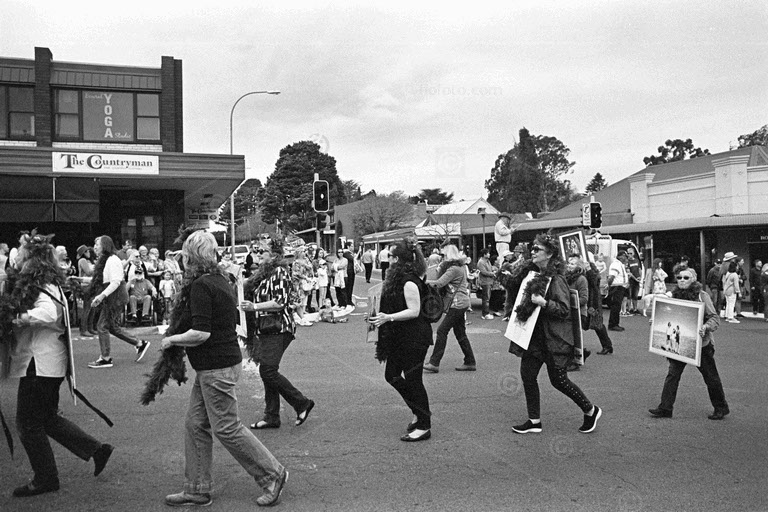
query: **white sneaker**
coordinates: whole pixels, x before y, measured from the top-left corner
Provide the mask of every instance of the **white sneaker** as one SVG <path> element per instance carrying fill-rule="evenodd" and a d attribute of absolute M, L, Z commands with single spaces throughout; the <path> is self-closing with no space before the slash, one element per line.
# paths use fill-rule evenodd
<path fill-rule="evenodd" d="M 483 319 L 488 320 L 493 320 L 494 318 L 495 317 L 491 314 L 490 314 L 483 316 Z"/>
<path fill-rule="evenodd" d="M 739 324 L 742 323 L 738 320 L 734 319 L 727 319 L 725 320 L 729 323 L 734 323 Z"/>

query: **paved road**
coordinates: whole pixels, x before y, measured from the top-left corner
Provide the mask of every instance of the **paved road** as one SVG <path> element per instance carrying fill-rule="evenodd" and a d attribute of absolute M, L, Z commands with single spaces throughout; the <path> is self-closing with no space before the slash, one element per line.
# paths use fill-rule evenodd
<path fill-rule="evenodd" d="M 396 393 L 383 380 L 383 367 L 373 359 L 373 346 L 366 344 L 362 316 L 353 316 L 348 324 L 322 324 L 301 328 L 283 362 L 282 371 L 318 405 L 302 427 L 293 427 L 294 411 L 284 411 L 281 429 L 257 434 L 292 473 L 278 509 L 297 511 L 503 511 L 575 511 L 768 510 L 765 488 L 768 473 L 767 410 L 768 324 L 750 318 L 737 325 L 725 324 L 716 334 L 716 357 L 732 412 L 723 422 L 707 420 L 711 408 L 702 378 L 695 368 L 688 368 L 682 379 L 674 419 L 651 419 L 646 409 L 657 406 L 666 369 L 665 359 L 648 353 L 648 320 L 638 317 L 622 319 L 626 333 L 612 333 L 617 351 L 611 356 L 592 355 L 585 369 L 571 376 L 605 412 L 594 434 L 579 434 L 582 416 L 577 407 L 551 387 L 541 372 L 543 434 L 516 435 L 509 428 L 527 416 L 519 376 L 519 361 L 508 353 L 501 319 L 481 320 L 477 306 L 467 329 L 478 359 L 478 372 L 454 372 L 452 367 L 461 363 L 461 352 L 451 336 L 440 374 L 425 375 L 434 416 L 432 440 L 408 445 L 398 440 L 411 416 Z M 10 498 L 11 490 L 31 474 L 23 450 L 11 461 L 6 446 L 0 446 L 0 511 L 164 511 L 163 495 L 180 490 L 183 479 L 183 419 L 190 387 L 173 385 L 148 408 L 137 404 L 144 377 L 157 355 L 153 347 L 143 363 L 134 364 L 132 348 L 119 341 L 113 342 L 116 365 L 113 369 L 89 370 L 85 365 L 97 355 L 97 340 L 77 340 L 75 352 L 82 391 L 116 422 L 111 430 L 83 405 L 75 407 L 62 395 L 62 411 L 90 432 L 118 447 L 103 475 L 93 478 L 92 467 L 54 444 L 62 481 L 60 492 L 23 500 Z M 216 442 L 213 467 L 217 487 L 211 511 L 255 510 L 256 486 L 226 451 Z M 238 388 L 243 422 L 255 422 L 263 405 L 260 380 L 244 376 Z M 0 386 L 2 406 L 13 422 L 16 381 Z M 588 333 L 588 348 L 599 349 L 595 335 Z M 358 278 L 358 294 L 363 296 L 366 284 Z"/>

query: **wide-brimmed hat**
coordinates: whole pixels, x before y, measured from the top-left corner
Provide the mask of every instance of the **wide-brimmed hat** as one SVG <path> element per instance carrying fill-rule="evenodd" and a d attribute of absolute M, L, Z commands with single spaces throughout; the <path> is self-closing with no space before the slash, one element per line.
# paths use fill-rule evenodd
<path fill-rule="evenodd" d="M 511 215 L 510 214 L 506 212 L 503 212 L 499 214 L 498 215 L 499 218 L 505 217 L 509 219 L 511 219 Z"/>
<path fill-rule="evenodd" d="M 514 253 L 513 251 L 505 250 L 503 251 L 502 251 L 501 255 L 500 255 L 502 259 L 509 255 L 513 255 Z"/>
<path fill-rule="evenodd" d="M 726 262 L 736 258 L 738 256 L 734 253 L 729 251 L 730 252 L 726 252 L 723 258 L 723 262 Z"/>
<path fill-rule="evenodd" d="M 76 253 L 78 258 L 82 257 L 84 253 L 88 250 L 88 247 L 85 245 L 80 245 L 77 249 Z"/>

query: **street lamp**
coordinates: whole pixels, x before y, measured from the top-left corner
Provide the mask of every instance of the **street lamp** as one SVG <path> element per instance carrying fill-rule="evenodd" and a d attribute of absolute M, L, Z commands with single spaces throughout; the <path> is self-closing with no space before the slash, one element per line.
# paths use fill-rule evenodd
<path fill-rule="evenodd" d="M 251 95 L 260 94 L 278 95 L 281 91 L 253 91 L 244 94 L 237 99 L 231 108 L 230 117 L 230 155 L 233 155 L 233 116 L 235 108 L 240 101 L 244 98 Z M 230 205 L 231 213 L 230 217 L 231 225 L 231 253 L 234 262 L 235 254 L 235 211 L 234 213 L 235 205 L 234 198 L 237 187 L 232 193 L 230 197 Z"/>
<path fill-rule="evenodd" d="M 482 220 L 483 245 L 483 249 L 485 249 L 486 245 L 485 221 L 486 212 L 486 208 L 484 207 L 479 207 L 477 211 L 477 213 L 481 216 Z"/>

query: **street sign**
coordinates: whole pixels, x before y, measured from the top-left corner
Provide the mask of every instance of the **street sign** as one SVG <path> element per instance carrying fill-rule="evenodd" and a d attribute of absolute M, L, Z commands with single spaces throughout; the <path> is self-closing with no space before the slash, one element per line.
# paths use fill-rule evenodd
<path fill-rule="evenodd" d="M 582 226 L 586 227 L 590 227 L 590 203 L 583 203 L 581 208 L 582 212 Z"/>

